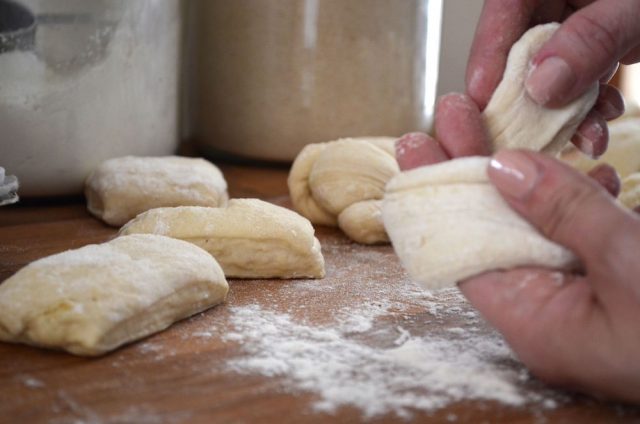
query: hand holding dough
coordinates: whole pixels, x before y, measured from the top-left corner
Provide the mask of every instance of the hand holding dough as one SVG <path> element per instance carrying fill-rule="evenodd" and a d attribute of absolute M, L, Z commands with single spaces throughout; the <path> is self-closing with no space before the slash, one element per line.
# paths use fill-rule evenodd
<path fill-rule="evenodd" d="M 248 278 L 321 278 L 325 276 L 324 262 L 319 241 L 314 236 L 314 229 L 308 220 L 291 210 L 256 199 L 232 199 L 226 208 L 184 207 L 152 209 L 140 215 L 128 223 L 121 229 L 120 234 L 149 233 L 163 235 L 184 240 L 203 248 L 216 258 L 227 277 Z"/>
<path fill-rule="evenodd" d="M 228 286 L 221 269 L 211 255 L 199 248 L 183 241 L 155 235 L 134 235 L 115 239 L 107 243 L 87 246 L 41 259 L 28 265 L 0 285 L 0 340 L 66 350 L 77 355 L 100 355 L 125 344 L 165 329 L 174 322 L 209 308 L 222 302 L 227 294 Z"/>
<path fill-rule="evenodd" d="M 294 208 L 313 223 L 323 225 L 338 226 L 356 241 L 367 244 L 388 241 L 380 217 L 380 202 L 370 202 L 360 208 L 350 209 L 360 202 L 382 199 L 386 183 L 400 171 L 395 158 L 394 147 L 395 139 L 388 137 L 374 137 L 372 138 L 349 138 L 325 143 L 311 144 L 304 148 L 294 162 L 288 180 L 288 184 Z M 344 217 L 340 216 L 348 209 L 352 210 Z M 359 225 L 354 222 L 355 217 L 362 220 Z"/>
<path fill-rule="evenodd" d="M 490 182 L 486 173 L 490 158 L 458 158 L 457 159 L 408 171 L 397 176 L 388 183 L 383 205 L 383 220 L 395 250 L 411 277 L 428 288 L 438 288 L 452 286 L 459 281 L 487 271 L 530 265 L 564 269 L 573 268 L 578 261 L 573 254 L 564 248 L 546 239 L 533 227 L 510 208 Z M 598 87 L 597 83 L 574 102 L 561 109 L 545 109 L 528 98 L 524 84 L 531 58 L 557 28 L 558 24 L 547 24 L 530 29 L 511 49 L 503 78 L 484 112 L 484 115 L 495 150 L 503 148 L 526 148 L 554 154 L 563 148 L 593 105 L 597 97 Z"/>
<path fill-rule="evenodd" d="M 141 213 L 152 208 L 189 205 L 218 207 L 225 205 L 228 198 L 226 181 L 217 167 L 204 159 L 172 156 L 164 157 L 138 157 L 128 156 L 105 161 L 89 176 L 86 182 L 85 192 L 88 204 L 87 208 L 92 214 L 111 225 L 120 226 Z"/>
<path fill-rule="evenodd" d="M 540 106 L 529 97 L 524 89 L 524 82 L 529 73 L 531 59 L 560 26 L 557 22 L 537 26 L 526 32 L 510 51 L 502 81 L 498 86 L 483 113 L 490 137 L 493 142 L 494 150 L 506 148 L 511 149 L 521 148 L 544 152 L 553 155 L 560 153 L 593 106 L 598 96 L 599 88 L 597 83 L 571 103 L 561 108 L 550 109 Z"/>

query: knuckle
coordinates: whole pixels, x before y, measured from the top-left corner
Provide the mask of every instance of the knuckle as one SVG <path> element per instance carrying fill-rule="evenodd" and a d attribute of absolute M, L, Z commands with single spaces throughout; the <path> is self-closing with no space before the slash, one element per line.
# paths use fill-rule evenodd
<path fill-rule="evenodd" d="M 618 58 L 620 54 L 617 40 L 618 38 L 615 32 L 608 28 L 605 21 L 602 22 L 597 19 L 587 15 L 578 13 L 574 15 L 567 23 L 567 29 L 574 44 L 582 46 L 590 51 L 586 52 L 600 55 L 604 54 L 609 58 Z"/>

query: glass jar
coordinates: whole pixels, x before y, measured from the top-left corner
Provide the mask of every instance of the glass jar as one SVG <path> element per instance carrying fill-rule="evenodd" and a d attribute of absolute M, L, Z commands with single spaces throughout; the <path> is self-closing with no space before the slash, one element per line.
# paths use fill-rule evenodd
<path fill-rule="evenodd" d="M 0 53 L 0 165 L 19 178 L 21 196 L 81 194 L 84 178 L 104 159 L 126 155 L 166 155 L 174 152 L 178 142 L 178 111 L 182 4 L 177 0 L 24 0 L 17 3 L 29 9 L 35 18 L 35 38 L 31 44 Z"/>
<path fill-rule="evenodd" d="M 192 137 L 202 149 L 212 155 L 222 152 L 236 156 L 288 162 L 307 144 L 351 136 L 397 136 L 409 131 L 427 130 L 431 123 L 437 76 L 441 0 L 198 0 L 194 14 L 195 34 L 195 60 L 190 104 Z"/>

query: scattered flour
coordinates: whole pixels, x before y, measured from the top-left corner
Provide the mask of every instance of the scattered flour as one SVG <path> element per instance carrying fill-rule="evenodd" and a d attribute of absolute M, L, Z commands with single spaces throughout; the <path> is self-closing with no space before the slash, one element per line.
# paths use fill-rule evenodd
<path fill-rule="evenodd" d="M 227 365 L 236 372 L 245 374 L 256 373 L 266 376 L 284 378 L 283 390 L 312 392 L 319 396 L 313 407 L 316 411 L 330 413 L 342 406 L 356 406 L 367 418 L 394 412 L 399 417 L 410 418 L 415 410 L 432 411 L 462 400 L 494 401 L 513 406 L 519 406 L 536 403 L 542 409 L 555 408 L 558 402 L 550 398 L 553 392 L 544 395 L 524 388 L 530 379 L 525 369 L 518 363 L 498 333 L 478 334 L 472 326 L 454 327 L 441 334 L 429 334 L 428 323 L 421 327 L 424 334 L 416 334 L 401 325 L 389 327 L 386 331 L 394 332 L 393 343 L 384 347 L 374 346 L 363 341 L 362 333 L 375 334 L 383 330 L 376 319 L 398 304 L 365 303 L 357 308 L 339 311 L 336 325 L 316 326 L 295 318 L 290 314 L 267 310 L 256 305 L 233 307 L 231 317 L 232 330 L 224 338 L 226 342 L 240 344 L 245 355 L 230 361 Z M 436 310 L 433 298 L 424 300 Z M 468 315 L 462 319 L 472 322 L 476 318 Z M 449 308 L 459 313 L 461 309 Z"/>
<path fill-rule="evenodd" d="M 32 389 L 44 388 L 46 384 L 42 381 L 36 378 L 29 376 L 25 376 L 22 381 L 25 386 Z"/>

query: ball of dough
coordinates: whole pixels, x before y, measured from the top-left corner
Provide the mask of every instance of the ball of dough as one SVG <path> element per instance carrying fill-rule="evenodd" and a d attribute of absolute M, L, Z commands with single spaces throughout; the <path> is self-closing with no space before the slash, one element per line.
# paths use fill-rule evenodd
<path fill-rule="evenodd" d="M 0 340 L 65 350 L 78 355 L 100 355 L 125 344 L 165 329 L 174 322 L 223 302 L 229 289 L 220 266 L 208 253 L 189 243 L 157 235 L 133 235 L 114 239 L 108 243 L 87 246 L 41 259 L 26 266 L 0 285 Z"/>
<path fill-rule="evenodd" d="M 388 183 L 383 205 L 383 215 L 384 223 L 397 254 L 413 279 L 427 288 L 432 289 L 454 286 L 456 282 L 490 270 L 507 269 L 518 266 L 535 265 L 554 268 L 569 269 L 575 266 L 577 260 L 570 251 L 546 239 L 538 231 L 511 209 L 489 181 L 486 171 L 490 159 L 483 157 L 468 157 L 415 169 L 398 175 Z"/>
<path fill-rule="evenodd" d="M 289 176 L 288 183 L 292 201 L 295 209 L 316 224 L 334 226 L 338 224 L 338 218 L 344 210 L 356 203 L 369 200 L 379 200 L 383 197 L 386 183 L 400 171 L 395 156 L 395 138 L 387 137 L 363 137 L 342 139 L 330 142 L 309 145 L 304 148 L 294 162 Z M 362 226 L 375 226 L 375 228 L 364 228 L 357 231 L 369 233 L 385 232 L 380 220 L 373 217 L 363 217 Z M 364 238 L 355 241 L 363 242 Z M 360 210 L 360 215 L 366 210 Z"/>
<path fill-rule="evenodd" d="M 524 82 L 530 72 L 531 59 L 560 26 L 557 22 L 534 27 L 525 33 L 511 48 L 503 77 L 483 113 L 490 137 L 493 142 L 494 150 L 505 148 L 513 149 L 522 148 L 545 152 L 554 155 L 559 153 L 574 134 L 577 128 L 594 105 L 600 88 L 597 82 L 571 103 L 561 108 L 547 108 L 539 106 L 528 95 L 524 89 Z"/>
<path fill-rule="evenodd" d="M 189 205 L 202 206 L 224 206 L 228 198 L 227 191 L 227 184 L 220 170 L 214 165 L 203 159 L 172 156 L 164 157 L 138 157 L 128 156 L 105 161 L 86 179 L 85 194 L 87 198 L 87 208 L 92 214 L 113 226 L 120 226 L 141 213 L 152 208 Z"/>
<path fill-rule="evenodd" d="M 324 262 L 319 241 L 314 236 L 314 229 L 308 220 L 291 210 L 256 199 L 232 199 L 226 208 L 189 207 L 161 208 L 154 209 L 141 214 L 122 228 L 120 234 L 150 233 L 163 235 L 188 241 L 204 249 L 216 258 L 227 277 L 248 278 L 321 278 L 325 276 Z"/>

